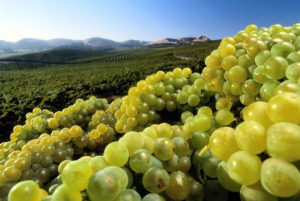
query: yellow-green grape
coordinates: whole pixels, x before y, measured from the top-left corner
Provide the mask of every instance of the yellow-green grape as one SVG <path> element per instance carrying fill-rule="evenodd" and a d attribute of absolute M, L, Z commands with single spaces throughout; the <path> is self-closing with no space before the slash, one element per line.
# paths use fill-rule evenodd
<path fill-rule="evenodd" d="M 231 102 L 228 98 L 224 97 L 221 97 L 217 99 L 215 106 L 217 110 L 223 109 L 230 110 L 232 106 L 232 100 Z"/>
<path fill-rule="evenodd" d="M 54 129 L 59 127 L 59 123 L 57 119 L 55 118 L 50 118 L 48 119 L 47 120 L 47 124 L 50 129 Z"/>
<path fill-rule="evenodd" d="M 221 161 L 218 166 L 217 169 L 217 178 L 221 185 L 227 190 L 233 192 L 239 192 L 242 186 L 242 185 L 236 182 L 229 176 L 228 171 L 227 162 L 223 161 Z"/>
<path fill-rule="evenodd" d="M 208 145 L 213 155 L 220 159 L 220 160 L 227 161 L 232 154 L 240 150 L 236 142 L 235 135 L 235 129 L 234 129 L 230 127 L 222 127 L 217 129 L 212 133 L 212 134 L 209 141 L 209 145 Z"/>
<path fill-rule="evenodd" d="M 250 57 L 255 58 L 255 56 L 259 53 L 264 50 L 267 50 L 267 45 L 264 41 L 260 40 L 257 40 L 253 42 L 248 45 L 247 49 L 247 53 Z"/>
<path fill-rule="evenodd" d="M 76 161 L 72 161 L 66 164 L 66 165 L 63 169 L 62 173 L 61 174 L 63 182 L 66 186 L 69 189 L 73 191 L 81 191 L 86 189 L 88 184 L 89 179 L 93 173 L 92 169 L 91 168 L 87 163 L 83 161 L 78 160 Z"/>
<path fill-rule="evenodd" d="M 269 117 L 274 123 L 283 122 L 288 122 L 296 124 L 300 124 L 300 107 L 299 103 L 300 99 L 300 94 L 295 93 L 291 92 L 283 92 L 285 93 L 278 94 L 272 97 L 268 102 L 268 104 L 267 113 Z"/>
<path fill-rule="evenodd" d="M 151 154 L 154 152 L 154 146 L 155 142 L 154 139 L 148 136 L 144 135 L 141 136 L 144 138 L 144 146 L 142 148 L 146 150 Z"/>
<path fill-rule="evenodd" d="M 271 55 L 274 56 L 280 56 L 285 58 L 291 53 L 295 51 L 295 48 L 293 44 L 289 42 L 283 41 L 284 42 L 280 42 L 274 45 L 271 49 Z"/>
<path fill-rule="evenodd" d="M 258 101 L 249 105 L 244 109 L 242 113 L 244 121 L 255 121 L 259 123 L 263 126 L 264 126 L 266 130 L 273 124 L 272 120 L 269 117 L 267 113 L 268 105 L 268 103 L 262 101 Z"/>
<path fill-rule="evenodd" d="M 271 194 L 275 196 L 282 197 L 290 197 L 297 194 L 300 190 L 300 175 L 299 171 L 296 166 L 293 165 L 293 164 L 280 159 L 274 158 L 269 158 L 265 160 L 264 160 L 262 164 L 261 171 L 261 183 L 265 190 L 269 192 Z"/>
<path fill-rule="evenodd" d="M 117 177 L 118 177 L 121 182 L 122 186 L 120 187 L 123 189 L 127 188 L 128 182 L 128 176 L 126 172 L 123 168 L 115 166 L 109 166 L 105 168 L 101 171 L 110 172 L 114 173 Z"/>
<path fill-rule="evenodd" d="M 260 96 L 263 101 L 268 101 L 273 95 L 276 88 L 276 87 L 280 85 L 280 81 L 272 79 L 267 81 L 261 86 L 260 91 Z"/>
<path fill-rule="evenodd" d="M 137 150 L 142 148 L 144 144 L 144 140 L 140 133 L 133 131 L 131 131 L 124 134 L 124 136 L 119 139 L 119 142 L 125 146 L 127 146 L 126 147 L 128 151 L 130 157 L 134 151 L 135 152 Z"/>
<path fill-rule="evenodd" d="M 152 165 L 152 159 L 151 155 L 147 150 L 143 149 L 138 149 L 140 150 L 137 150 L 130 156 L 129 161 L 129 165 L 132 170 L 137 173 L 143 173 L 147 171 Z"/>
<path fill-rule="evenodd" d="M 51 200 L 71 201 L 81 201 L 82 199 L 81 195 L 79 191 L 74 191 L 69 189 L 65 184 L 60 184 L 55 190 L 51 197 Z"/>
<path fill-rule="evenodd" d="M 297 83 L 300 77 L 300 61 L 296 63 L 294 63 L 288 66 L 285 72 L 285 76 L 290 80 L 296 83 Z"/>
<path fill-rule="evenodd" d="M 263 71 L 266 76 L 270 79 L 279 80 L 285 77 L 285 73 L 288 66 L 289 65 L 287 60 L 283 57 L 279 56 L 272 56 L 265 61 Z"/>
<path fill-rule="evenodd" d="M 216 121 L 221 125 L 228 125 L 233 122 L 235 118 L 234 117 L 233 113 L 230 111 L 226 109 L 221 109 L 216 112 L 215 117 Z"/>
<path fill-rule="evenodd" d="M 236 182 L 242 185 L 251 185 L 259 181 L 260 177 L 260 172 L 262 164 L 261 160 L 260 159 L 257 155 L 249 153 L 250 152 L 244 151 L 240 151 L 233 153 L 229 158 L 227 163 L 228 173 L 230 177 L 231 178 Z"/>
<path fill-rule="evenodd" d="M 170 183 L 166 190 L 167 195 L 172 199 L 175 200 L 183 200 L 188 197 L 188 196 L 190 192 L 190 182 L 188 176 L 183 172 L 179 171 L 175 171 L 170 174 Z"/>
<path fill-rule="evenodd" d="M 181 104 L 186 104 L 188 102 L 189 94 L 188 92 L 184 91 L 180 91 L 177 95 L 176 97 L 178 102 Z"/>
<path fill-rule="evenodd" d="M 258 154 L 263 152 L 266 148 L 266 129 L 259 123 L 255 121 L 244 121 L 237 126 L 235 132 L 235 138 L 238 145 L 242 150 L 247 151 L 250 153 L 254 154 Z"/>
<path fill-rule="evenodd" d="M 13 201 L 17 201 L 21 199 L 23 199 L 27 201 L 38 201 L 39 199 L 40 190 L 39 185 L 35 182 L 31 180 L 25 180 L 27 181 L 22 181 L 16 184 L 9 192 L 8 196 L 8 200 Z"/>
<path fill-rule="evenodd" d="M 252 74 L 253 78 L 257 83 L 262 84 L 263 84 L 269 80 L 271 79 L 269 78 L 268 78 L 264 72 L 264 66 L 262 65 L 258 66 L 257 66 L 254 70 Z"/>
<path fill-rule="evenodd" d="M 173 135 L 173 129 L 171 125 L 167 123 L 162 123 L 160 124 L 155 127 L 157 132 L 157 137 L 160 138 L 167 138 L 171 139 Z"/>
<path fill-rule="evenodd" d="M 247 70 L 244 68 L 238 65 L 233 67 L 228 71 L 228 81 L 232 82 L 233 83 L 240 84 L 244 82 L 245 80 L 246 82 L 247 76 Z"/>
<path fill-rule="evenodd" d="M 143 174 L 142 183 L 146 190 L 152 193 L 160 193 L 167 189 L 170 183 L 170 176 L 167 171 L 162 168 L 162 167 L 155 166 L 150 168 Z"/>
<path fill-rule="evenodd" d="M 292 123 L 285 122 L 281 122 L 273 125 L 268 129 L 267 134 L 266 152 L 272 157 L 281 159 L 290 162 L 294 162 L 300 160 L 300 152 L 298 144 L 300 141 L 300 126 Z"/>
<path fill-rule="evenodd" d="M 154 155 L 159 159 L 163 161 L 164 161 L 168 160 L 172 158 L 175 152 L 175 146 L 172 140 L 168 138 L 158 138 L 155 140 L 154 151 Z"/>
<path fill-rule="evenodd" d="M 240 197 L 242 201 L 247 201 L 251 200 L 260 201 L 267 201 L 265 200 L 272 201 L 278 201 L 278 199 L 276 196 L 272 195 L 263 188 L 260 181 L 252 185 L 243 185 L 240 190 Z"/>
<path fill-rule="evenodd" d="M 103 155 L 105 158 L 105 159 L 109 164 L 121 167 L 127 163 L 129 156 L 129 152 L 126 146 L 120 142 L 116 141 L 110 143 L 105 147 Z"/>
<path fill-rule="evenodd" d="M 264 50 L 260 52 L 255 56 L 255 62 L 256 66 L 259 66 L 264 65 L 265 61 L 271 57 L 272 56 L 270 51 L 268 50 Z"/>
<path fill-rule="evenodd" d="M 70 129 L 69 132 L 71 137 L 74 138 L 78 137 L 82 135 L 83 131 L 81 127 L 77 125 L 73 125 Z"/>
<path fill-rule="evenodd" d="M 20 178 L 22 174 L 21 170 L 19 168 L 12 166 L 8 166 L 10 167 L 7 167 L 3 170 L 2 175 L 3 178 L 7 181 L 18 181 Z"/>
<path fill-rule="evenodd" d="M 117 175 L 110 171 L 105 171 L 101 170 L 94 173 L 89 180 L 88 185 L 87 192 L 90 200 L 93 201 L 114 201 L 117 197 L 121 191 L 123 185 L 120 179 Z"/>
<path fill-rule="evenodd" d="M 300 62 L 300 52 L 299 50 L 294 52 L 293 52 L 289 54 L 286 58 L 290 65 L 296 63 Z"/>
<path fill-rule="evenodd" d="M 70 160 L 65 160 L 61 162 L 58 167 L 58 173 L 61 174 L 62 174 L 62 172 L 66 165 L 70 162 L 72 161 Z"/>
<path fill-rule="evenodd" d="M 13 166 L 21 170 L 22 172 L 30 168 L 31 163 L 29 159 L 25 157 L 19 157 L 14 161 Z"/>
<path fill-rule="evenodd" d="M 239 55 L 238 61 L 238 65 L 245 69 L 247 69 L 251 66 L 255 64 L 254 58 L 251 58 L 248 54 L 244 54 L 240 56 Z"/>
<path fill-rule="evenodd" d="M 197 114 L 203 114 L 207 116 L 212 117 L 213 114 L 211 108 L 207 106 L 203 106 L 199 108 L 197 112 Z"/>

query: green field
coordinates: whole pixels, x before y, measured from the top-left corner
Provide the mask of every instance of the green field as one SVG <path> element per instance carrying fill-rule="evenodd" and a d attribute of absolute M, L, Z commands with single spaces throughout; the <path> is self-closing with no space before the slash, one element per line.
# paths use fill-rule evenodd
<path fill-rule="evenodd" d="M 16 63 L 0 63 L 0 133 L 3 138 L 9 134 L 12 125 L 24 122 L 26 113 L 37 107 L 54 111 L 60 110 L 72 104 L 76 99 L 80 98 L 85 99 L 93 95 L 98 97 L 107 98 L 110 102 L 114 97 L 124 95 L 130 87 L 138 81 L 159 70 L 168 71 L 176 67 L 189 67 L 194 71 L 201 71 L 204 66 L 205 57 L 210 54 L 210 52 L 218 47 L 220 41 L 211 41 L 202 43 L 171 48 L 155 49 L 144 48 L 136 49 L 125 49 L 110 51 L 95 51 L 64 49 L 49 51 L 45 51 L 34 54 L 27 54 L 4 58 L 1 58 L 0 61 L 12 61 Z M 178 58 L 173 55 L 192 58 L 188 60 Z"/>

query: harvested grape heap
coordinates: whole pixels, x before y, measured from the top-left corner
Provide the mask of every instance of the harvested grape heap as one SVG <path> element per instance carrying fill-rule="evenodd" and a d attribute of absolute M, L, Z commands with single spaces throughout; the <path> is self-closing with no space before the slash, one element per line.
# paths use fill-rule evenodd
<path fill-rule="evenodd" d="M 176 68 L 168 72 L 159 71 L 138 82 L 128 90 L 128 94 L 109 103 L 104 99 L 92 96 L 87 100 L 78 99 L 74 104 L 60 111 L 53 112 L 45 109 L 35 108 L 27 114 L 25 124 L 15 126 L 10 136 L 10 141 L 0 144 L 0 200 L 53 201 L 163 201 L 168 200 L 207 201 L 236 199 L 262 201 L 299 200 L 300 191 L 300 23 L 287 27 L 278 24 L 258 29 L 257 25 L 249 25 L 234 36 L 224 38 L 217 49 L 205 58 L 206 67 L 200 72 L 193 72 L 188 68 Z"/>

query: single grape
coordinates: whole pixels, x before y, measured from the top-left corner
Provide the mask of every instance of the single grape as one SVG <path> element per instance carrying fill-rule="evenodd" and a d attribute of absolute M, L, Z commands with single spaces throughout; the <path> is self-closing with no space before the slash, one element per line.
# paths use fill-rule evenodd
<path fill-rule="evenodd" d="M 274 158 L 268 158 L 262 163 L 261 172 L 261 183 L 265 190 L 269 192 L 271 194 L 275 196 L 284 197 L 290 197 L 295 195 L 299 192 L 300 188 L 300 174 L 298 169 L 293 164 L 280 159 Z"/>
<path fill-rule="evenodd" d="M 170 183 L 170 177 L 166 170 L 165 170 L 160 167 L 155 166 L 153 167 L 152 167 L 145 172 L 142 179 L 143 187 L 144 185 L 145 189 L 152 193 L 160 193 L 167 189 Z"/>
<path fill-rule="evenodd" d="M 93 172 L 91 168 L 87 163 L 83 161 L 78 160 L 76 161 L 72 161 L 66 164 L 66 165 L 63 169 L 62 173 L 61 174 L 63 182 L 66 186 L 69 189 L 75 191 L 81 191 L 86 189 L 88 185 L 88 182 Z"/>

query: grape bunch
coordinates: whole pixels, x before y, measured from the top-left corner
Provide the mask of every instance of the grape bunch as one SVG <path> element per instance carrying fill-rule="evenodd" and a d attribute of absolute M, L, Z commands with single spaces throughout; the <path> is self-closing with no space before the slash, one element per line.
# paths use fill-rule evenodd
<path fill-rule="evenodd" d="M 119 201 L 123 200 L 140 201 L 150 201 L 183 200 L 187 201 L 238 200 L 275 201 L 298 200 L 300 195 L 300 23 L 287 27 L 277 24 L 259 29 L 256 25 L 249 25 L 234 36 L 224 38 L 217 49 L 205 58 L 206 67 L 200 72 L 192 72 L 190 68 L 176 68 L 168 72 L 159 71 L 139 81 L 128 90 L 128 94 L 109 103 L 104 99 L 92 96 L 87 100 L 78 99 L 74 104 L 60 111 L 54 112 L 37 108 L 27 114 L 25 124 L 15 126 L 8 142 L 0 143 L 0 201 L 5 200 L 15 201 L 21 198 L 31 201 L 69 200 L 80 201 Z"/>

